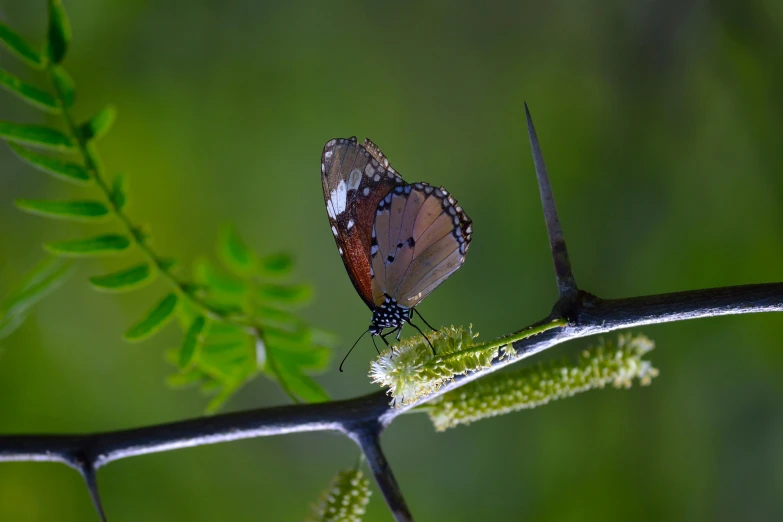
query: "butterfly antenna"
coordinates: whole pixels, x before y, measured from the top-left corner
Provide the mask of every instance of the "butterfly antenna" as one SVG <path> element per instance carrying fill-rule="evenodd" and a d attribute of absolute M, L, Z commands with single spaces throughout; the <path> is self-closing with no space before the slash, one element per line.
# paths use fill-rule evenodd
<path fill-rule="evenodd" d="M 339 369 L 340 372 L 343 372 L 343 368 L 342 370 L 343 365 L 347 358 L 358 343 L 369 331 L 369 329 L 368 329 L 359 337 L 341 362 Z"/>
<path fill-rule="evenodd" d="M 375 340 L 375 336 L 371 336 L 372 341 L 378 355 L 380 355 L 380 352 L 378 348 Z"/>
<path fill-rule="evenodd" d="M 408 324 L 409 324 L 417 330 L 425 339 L 431 348 L 434 355 L 438 355 L 437 354 L 435 350 L 434 347 L 430 341 L 427 337 L 418 326 L 413 323 L 409 321 L 408 320 Z"/>
<path fill-rule="evenodd" d="M 421 315 L 419 311 L 414 308 L 412 310 L 416 313 L 421 320 L 433 331 L 438 331 L 427 322 L 425 318 Z"/>

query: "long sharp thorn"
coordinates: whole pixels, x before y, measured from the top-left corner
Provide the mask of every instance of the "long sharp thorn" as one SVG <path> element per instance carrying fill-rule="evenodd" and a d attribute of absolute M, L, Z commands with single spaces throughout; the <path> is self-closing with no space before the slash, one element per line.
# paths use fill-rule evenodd
<path fill-rule="evenodd" d="M 560 300 L 577 298 L 578 290 L 573 274 L 564 237 L 560 223 L 549 178 L 541 149 L 529 109 L 525 102 L 525 110 L 530 141 L 544 215 L 546 222 L 551 251 L 555 268 Z"/>

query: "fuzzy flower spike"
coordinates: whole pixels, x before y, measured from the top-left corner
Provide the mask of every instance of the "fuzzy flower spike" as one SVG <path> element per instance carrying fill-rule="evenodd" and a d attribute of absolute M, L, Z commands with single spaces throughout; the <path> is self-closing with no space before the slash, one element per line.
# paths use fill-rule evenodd
<path fill-rule="evenodd" d="M 566 324 L 565 320 L 558 320 L 494 341 L 476 345 L 473 340 L 479 335 L 472 332 L 472 327 L 467 328 L 450 326 L 428 334 L 426 339 L 420 335 L 406 339 L 381 353 L 371 364 L 370 376 L 373 381 L 388 389 L 387 393 L 392 396 L 391 405 L 395 407 L 403 407 L 431 395 L 459 375 L 465 375 L 483 368 L 491 367 L 493 359 L 512 355 L 513 349 L 500 350 L 514 342 Z M 432 344 L 437 353 L 433 354 L 427 340 Z"/>
<path fill-rule="evenodd" d="M 644 335 L 621 334 L 615 341 L 601 339 L 596 346 L 584 350 L 576 361 L 567 360 L 551 361 L 507 372 L 499 372 L 469 383 L 460 389 L 451 391 L 423 406 L 438 431 L 486 418 L 544 405 L 551 401 L 565 398 L 593 389 L 600 389 L 610 385 L 616 388 L 629 388 L 636 379 L 641 385 L 649 385 L 658 372 L 644 356 L 654 348 L 654 343 Z"/>

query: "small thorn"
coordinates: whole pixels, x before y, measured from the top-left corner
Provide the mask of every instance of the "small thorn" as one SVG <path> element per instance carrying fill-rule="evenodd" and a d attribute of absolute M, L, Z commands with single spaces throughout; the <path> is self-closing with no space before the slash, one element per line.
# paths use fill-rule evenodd
<path fill-rule="evenodd" d="M 102 522 L 106 522 L 107 520 L 104 512 L 99 494 L 95 470 L 90 463 L 86 463 L 81 466 L 80 471 L 84 479 L 94 505 L 99 515 Z"/>
<path fill-rule="evenodd" d="M 540 193 L 556 275 L 560 299 L 574 299 L 578 294 L 578 289 L 573 274 L 564 237 L 560 223 L 550 182 L 540 145 L 528 106 L 526 102 L 524 104 L 531 147 Z"/>

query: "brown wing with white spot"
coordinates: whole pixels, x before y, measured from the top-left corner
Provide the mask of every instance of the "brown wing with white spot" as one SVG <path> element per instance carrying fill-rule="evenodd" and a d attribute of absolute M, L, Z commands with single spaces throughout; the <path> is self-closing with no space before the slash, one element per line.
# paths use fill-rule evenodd
<path fill-rule="evenodd" d="M 396 187 L 379 202 L 371 242 L 371 264 L 373 271 L 372 297 L 377 306 L 384 302 L 386 295 L 395 299 L 399 305 L 409 308 L 416 306 L 441 283 L 462 266 L 471 241 L 472 223 L 455 199 L 443 188 L 435 188 L 424 183 Z"/>
<path fill-rule="evenodd" d="M 325 202 L 332 232 L 349 276 L 358 293 L 371 309 L 375 308 L 372 295 L 370 256 L 372 228 L 378 203 L 395 187 L 404 183 L 377 146 L 369 140 L 359 145 L 355 137 L 333 139 L 326 143 L 322 155 L 322 182 Z"/>

